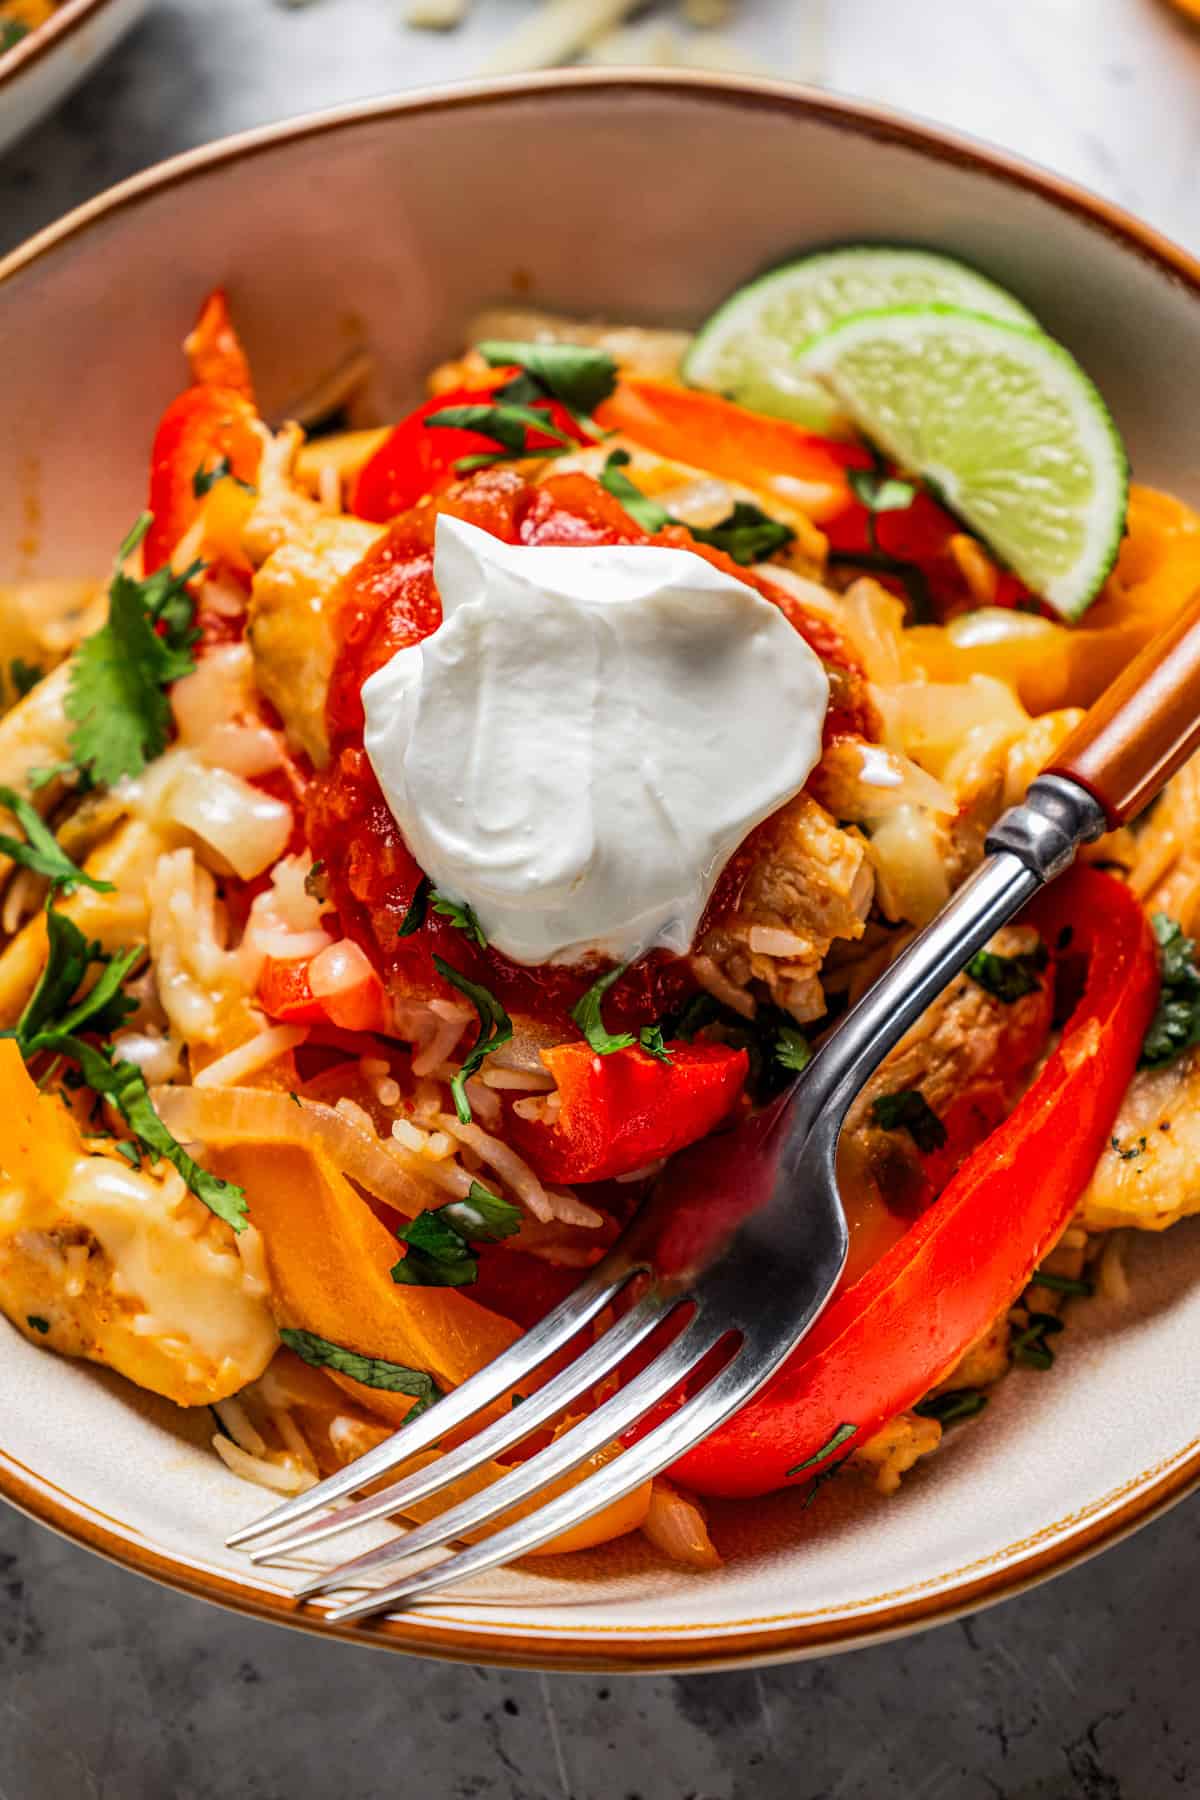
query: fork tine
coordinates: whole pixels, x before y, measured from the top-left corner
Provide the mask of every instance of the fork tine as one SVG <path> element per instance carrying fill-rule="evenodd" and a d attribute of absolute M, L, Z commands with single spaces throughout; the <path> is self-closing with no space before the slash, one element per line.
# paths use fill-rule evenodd
<path fill-rule="evenodd" d="M 231 1534 L 226 1541 L 228 1548 L 238 1548 L 311 1517 L 421 1453 L 514 1387 L 566 1344 L 614 1298 L 643 1265 L 625 1260 L 614 1251 L 560 1304 L 504 1351 L 417 1419 L 403 1427 L 382 1444 L 321 1483 Z"/>
<path fill-rule="evenodd" d="M 694 1314 L 674 1341 L 638 1376 L 568 1432 L 495 1483 L 455 1505 L 428 1523 L 315 1577 L 294 1591 L 297 1600 L 344 1585 L 368 1570 L 393 1564 L 439 1546 L 495 1519 L 573 1469 L 620 1436 L 676 1387 L 720 1338 Z"/>
<path fill-rule="evenodd" d="M 251 1562 L 262 1563 L 311 1547 L 345 1531 L 406 1508 L 438 1491 L 504 1451 L 560 1412 L 612 1369 L 655 1329 L 670 1309 L 672 1303 L 649 1294 L 583 1353 L 543 1387 L 532 1392 L 520 1407 L 497 1419 L 462 1444 L 440 1456 L 436 1463 L 295 1532 L 251 1553 Z"/>
<path fill-rule="evenodd" d="M 605 1469 L 492 1536 L 430 1567 L 329 1611 L 325 1616 L 330 1623 L 349 1623 L 516 1560 L 618 1500 L 677 1460 L 747 1400 L 765 1378 L 753 1359 L 739 1350 L 711 1382 Z"/>

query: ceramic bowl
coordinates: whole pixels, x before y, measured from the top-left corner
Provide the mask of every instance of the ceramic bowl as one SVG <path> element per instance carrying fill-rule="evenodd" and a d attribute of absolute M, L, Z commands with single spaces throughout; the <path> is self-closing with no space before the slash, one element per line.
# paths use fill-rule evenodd
<path fill-rule="evenodd" d="M 515 295 L 559 309 L 675 324 L 694 323 L 751 272 L 801 246 L 861 238 L 921 241 L 960 254 L 1015 290 L 1098 380 L 1128 440 L 1136 473 L 1200 503 L 1200 267 L 1132 221 L 1047 175 L 884 112 L 773 84 L 708 77 L 582 73 L 431 92 L 303 120 L 193 153 L 126 184 L 44 234 L 0 266 L 5 428 L 0 444 L 0 574 L 101 572 L 143 499 L 148 439 L 159 411 L 181 383 L 180 341 L 204 292 L 219 281 L 230 288 L 268 414 L 363 343 L 376 359 L 377 401 L 387 415 L 415 398 L 424 370 L 458 345 L 465 320 L 482 302 Z M 359 1632 L 381 1644 L 460 1659 L 582 1668 L 703 1667 L 816 1653 L 913 1629 L 1012 1593 L 1118 1538 L 1200 1482 L 1200 1221 L 1129 1247 L 1130 1301 L 1089 1303 L 1066 1334 L 1053 1372 L 1016 1371 L 978 1423 L 961 1429 L 886 1502 L 848 1480 L 830 1485 L 807 1512 L 798 1494 L 711 1509 L 724 1567 L 708 1575 L 678 1570 L 638 1542 L 491 1576 L 422 1609 Z M 140 1571 L 276 1621 L 292 1619 L 288 1575 L 253 1569 L 221 1542 L 269 1498 L 228 1475 L 208 1448 L 208 1416 L 186 1417 L 96 1370 L 37 1351 L 0 1323 L 0 1491 L 38 1517 Z M 297 1621 L 328 1632 L 317 1612 Z"/>
<path fill-rule="evenodd" d="M 144 13 L 148 0 L 67 0 L 44 25 L 31 33 L 0 60 L 0 152 L 25 133 L 34 123 L 63 100 Z"/>

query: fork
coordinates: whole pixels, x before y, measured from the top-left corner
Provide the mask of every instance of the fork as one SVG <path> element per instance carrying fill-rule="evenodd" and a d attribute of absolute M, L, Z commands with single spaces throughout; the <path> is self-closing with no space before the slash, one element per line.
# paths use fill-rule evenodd
<path fill-rule="evenodd" d="M 828 1301 L 845 1263 L 849 1237 L 834 1175 L 837 1143 L 848 1108 L 868 1077 L 947 984 L 1036 891 L 1070 865 L 1079 846 L 1135 816 L 1200 742 L 1200 593 L 1169 630 L 1141 653 L 1094 706 L 1020 804 L 1002 815 L 986 840 L 984 860 L 941 911 L 832 1031 L 802 1076 L 763 1112 L 672 1157 L 623 1236 L 571 1295 L 492 1362 L 353 1464 L 229 1537 L 229 1547 L 257 1546 L 251 1559 L 261 1563 L 306 1550 L 361 1525 L 409 1510 L 555 1422 L 655 1335 L 663 1340 L 640 1372 L 510 1472 L 431 1520 L 306 1580 L 294 1593 L 297 1600 L 364 1585 L 364 1578 L 400 1568 L 399 1577 L 350 1598 L 326 1615 L 344 1623 L 400 1606 L 525 1555 L 623 1497 L 668 1467 L 747 1403 L 799 1344 Z M 526 1398 L 427 1465 L 381 1487 L 379 1483 L 530 1381 L 540 1368 L 623 1298 L 628 1308 Z M 553 1487 L 598 1453 L 618 1443 L 686 1386 L 687 1396 L 602 1466 L 495 1531 L 433 1563 L 416 1561 L 468 1539 Z"/>

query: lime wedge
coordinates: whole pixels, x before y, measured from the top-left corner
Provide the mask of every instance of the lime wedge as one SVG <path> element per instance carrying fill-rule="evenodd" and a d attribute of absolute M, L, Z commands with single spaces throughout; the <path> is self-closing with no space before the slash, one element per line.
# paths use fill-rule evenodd
<path fill-rule="evenodd" d="M 816 432 L 846 434 L 850 423 L 830 392 L 796 365 L 796 350 L 814 336 L 860 311 L 933 303 L 950 304 L 1002 320 L 1029 325 L 1036 321 L 1015 298 L 967 266 L 947 256 L 916 248 L 858 245 L 817 252 L 780 267 L 738 290 L 700 329 L 683 363 L 683 375 L 688 384 L 721 393 L 747 407 L 795 421 Z"/>
<path fill-rule="evenodd" d="M 1076 619 L 1094 597 L 1115 559 L 1125 524 L 1129 469 L 1121 438 L 1094 384 L 1064 348 L 1038 331 L 943 305 L 865 312 L 814 338 L 800 353 L 805 371 L 826 381 L 864 434 L 906 471 L 922 477 L 1022 580 L 1065 618 Z"/>

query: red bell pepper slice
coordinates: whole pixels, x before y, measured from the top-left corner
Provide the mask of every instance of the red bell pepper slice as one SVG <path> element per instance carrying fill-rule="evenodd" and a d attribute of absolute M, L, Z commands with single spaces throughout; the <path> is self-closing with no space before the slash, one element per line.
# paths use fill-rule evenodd
<path fill-rule="evenodd" d="M 377 522 L 387 522 L 416 505 L 425 496 L 445 490 L 457 477 L 456 465 L 465 457 L 499 452 L 516 457 L 519 453 L 505 452 L 496 440 L 479 432 L 448 426 L 428 427 L 425 420 L 449 407 L 493 403 L 496 390 L 511 381 L 520 371 L 513 367 L 500 367 L 481 379 L 476 387 L 446 392 L 423 404 L 401 421 L 360 472 L 351 497 L 351 510 L 360 517 Z M 529 428 L 526 440 L 531 452 L 561 445 L 562 435 L 577 443 L 588 441 L 574 418 L 558 400 L 533 401 L 534 409 L 545 414 L 554 431 L 545 433 Z"/>
<path fill-rule="evenodd" d="M 253 404 L 254 392 L 248 359 L 232 323 L 225 291 L 218 287 L 207 296 L 193 330 L 183 342 L 195 385 L 224 388 L 239 393 Z"/>
<path fill-rule="evenodd" d="M 258 999 L 263 1010 L 277 1022 L 295 1024 L 331 1024 L 348 1031 L 377 1033 L 386 1030 L 386 1013 L 382 984 L 373 974 L 353 986 L 321 999 L 313 995 L 308 974 L 308 960 L 287 960 L 267 958 L 259 978 Z"/>
<path fill-rule="evenodd" d="M 667 1064 L 634 1045 L 599 1056 L 584 1042 L 570 1042 L 542 1052 L 542 1061 L 557 1084 L 558 1113 L 551 1124 L 510 1115 L 509 1130 L 514 1141 L 544 1180 L 565 1183 L 586 1183 L 630 1173 L 705 1137 L 729 1112 L 742 1089 L 749 1066 L 746 1051 L 722 1045 L 669 1043 Z"/>
<path fill-rule="evenodd" d="M 200 511 L 201 499 L 194 490 L 194 476 L 228 460 L 230 473 L 248 484 L 256 479 L 261 449 L 255 429 L 258 419 L 247 360 L 233 329 L 224 292 L 218 289 L 206 298 L 196 325 L 184 343 L 196 382 L 167 406 L 156 431 L 151 453 L 148 509 L 154 517 L 144 542 L 144 568 L 148 574 L 167 562 Z"/>
<path fill-rule="evenodd" d="M 891 1417 L 913 1404 L 948 1374 L 966 1349 L 1016 1296 L 1065 1228 L 1109 1134 L 1154 1011 L 1158 990 L 1158 960 L 1148 921 L 1128 887 L 1095 869 L 1080 866 L 1038 898 L 1027 915 L 1052 947 L 1070 930 L 1069 953 L 1088 959 L 1084 988 L 1053 1055 L 1003 1125 L 968 1159 L 938 1200 L 864 1276 L 831 1303 L 807 1338 L 757 1398 L 674 1468 L 680 1480 L 703 1493 L 750 1497 L 810 1478 L 834 1459 L 850 1453 Z M 847 1423 L 856 1429 L 825 1456 L 820 1453 Z"/>

